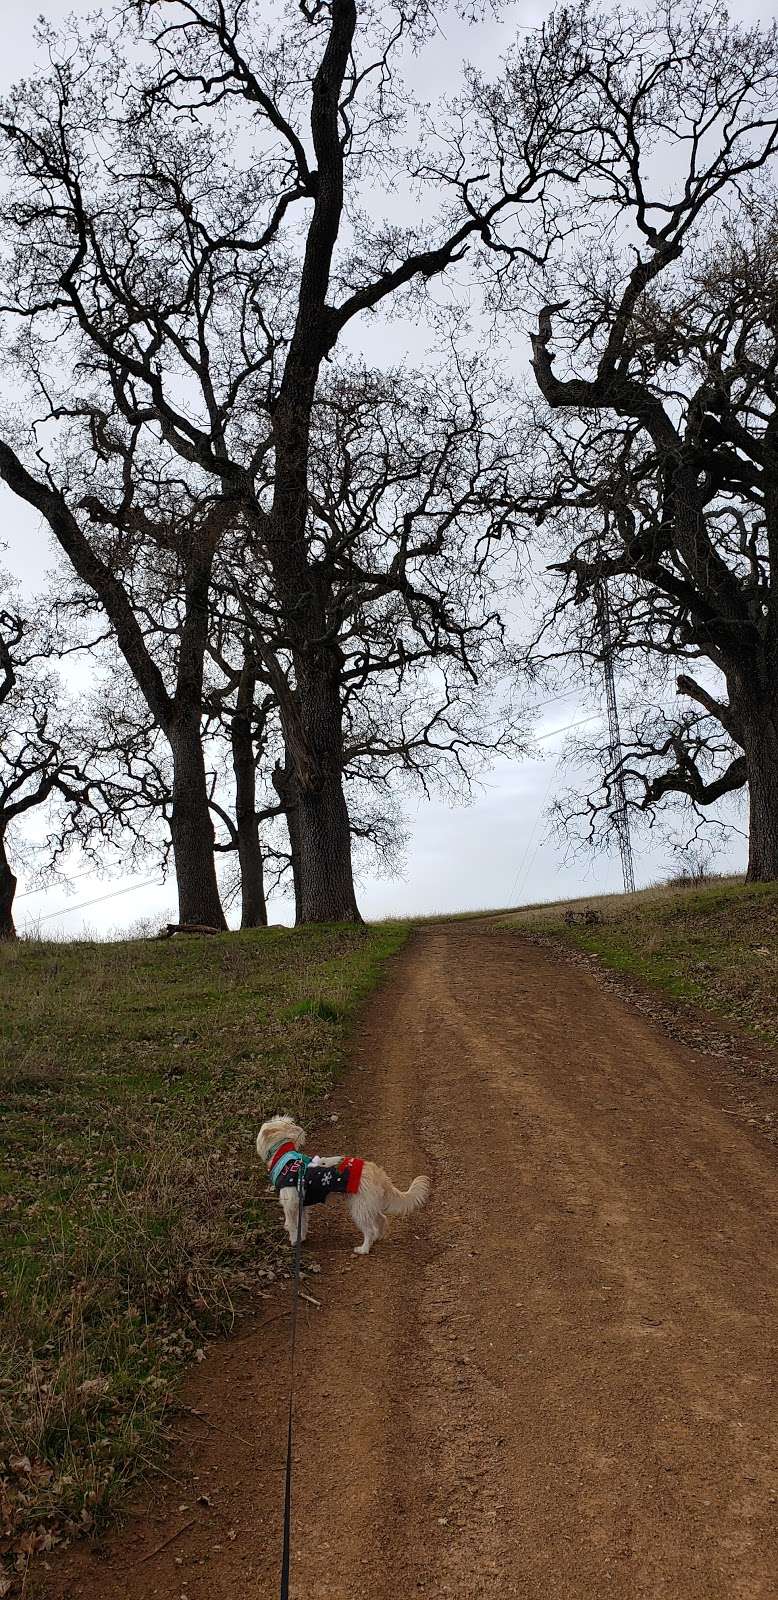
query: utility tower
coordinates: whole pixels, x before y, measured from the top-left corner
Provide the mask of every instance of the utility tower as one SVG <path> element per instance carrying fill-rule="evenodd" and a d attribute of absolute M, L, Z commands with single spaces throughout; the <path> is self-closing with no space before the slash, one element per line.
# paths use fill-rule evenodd
<path fill-rule="evenodd" d="M 635 893 L 634 867 L 627 800 L 621 768 L 622 746 L 613 667 L 613 649 L 607 583 L 601 579 L 596 584 L 594 592 L 596 610 L 602 645 L 602 654 L 609 727 L 609 752 L 611 768 L 615 775 L 613 783 L 614 799 L 613 811 L 620 852 L 625 893 Z"/>

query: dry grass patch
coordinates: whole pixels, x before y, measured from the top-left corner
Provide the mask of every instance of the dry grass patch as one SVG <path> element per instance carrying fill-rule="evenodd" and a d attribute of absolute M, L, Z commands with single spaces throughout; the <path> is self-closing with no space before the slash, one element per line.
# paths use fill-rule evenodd
<path fill-rule="evenodd" d="M 642 891 L 634 896 L 613 895 L 525 908 L 500 919 L 501 926 L 557 938 L 598 955 L 608 966 L 644 980 L 680 999 L 694 1002 L 740 1024 L 770 1046 L 778 1046 L 778 884 L 748 885 L 734 879 L 718 879 L 698 888 L 673 884 Z M 567 911 L 584 912 L 591 908 L 601 920 L 592 925 L 564 922 Z"/>
<path fill-rule="evenodd" d="M 196 941 L 0 945 L 0 1121 L 3 1131 L 0 1170 L 0 1576 L 23 1557 L 104 1520 L 129 1481 L 158 1462 L 175 1374 L 212 1334 L 230 1327 L 236 1297 L 273 1276 L 277 1234 L 276 1208 L 267 1206 L 252 1141 L 262 1118 L 280 1107 L 311 1121 L 343 1057 L 354 1012 L 410 930 L 386 924 L 373 928 L 336 927 L 265 931 Z"/>

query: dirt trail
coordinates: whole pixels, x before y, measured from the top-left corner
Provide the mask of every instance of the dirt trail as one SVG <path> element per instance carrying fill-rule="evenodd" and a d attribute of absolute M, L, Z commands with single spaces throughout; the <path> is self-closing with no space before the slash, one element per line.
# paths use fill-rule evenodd
<path fill-rule="evenodd" d="M 339 1600 L 514 1600 L 719 1600 L 773 1600 L 778 1592 L 778 1401 L 775 1360 L 778 1273 L 778 1189 L 775 1152 L 736 1119 L 726 1069 L 697 1063 L 582 973 L 512 936 L 462 923 L 419 933 L 369 1014 L 354 1069 L 338 1090 L 338 1145 L 379 1158 L 402 1184 L 426 1169 L 437 1186 L 428 1212 L 400 1224 L 368 1260 L 356 1259 L 343 1210 L 314 1214 L 310 1245 L 323 1273 L 305 1286 L 323 1305 L 304 1307 L 297 1408 L 293 1594 Z M 27 1589 L 38 1600 L 276 1600 L 285 1421 L 287 1321 L 282 1317 L 213 1352 L 189 1385 L 188 1400 L 207 1416 L 190 1419 L 167 1480 L 150 1507 L 98 1555 L 78 1550 Z"/>

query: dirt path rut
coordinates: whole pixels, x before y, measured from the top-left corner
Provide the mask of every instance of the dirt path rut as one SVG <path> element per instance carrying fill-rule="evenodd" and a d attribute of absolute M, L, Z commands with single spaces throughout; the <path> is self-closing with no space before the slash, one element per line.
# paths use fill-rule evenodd
<path fill-rule="evenodd" d="M 309 1248 L 323 1273 L 306 1285 L 323 1306 L 304 1306 L 297 1409 L 293 1594 L 339 1600 L 616 1600 L 773 1600 L 778 1593 L 778 1398 L 775 1360 L 778 1275 L 778 1184 L 775 1152 L 733 1117 L 725 1069 L 706 1070 L 581 972 L 508 935 L 463 923 L 418 934 L 368 1016 L 354 1069 L 338 1090 L 338 1145 L 378 1158 L 400 1183 L 429 1170 L 436 1189 L 428 1212 L 400 1224 L 367 1261 L 353 1257 L 347 1220 L 333 1205 L 314 1217 Z M 214 1351 L 189 1385 L 191 1416 L 167 1480 L 148 1508 L 98 1554 L 79 1551 L 29 1585 L 35 1600 L 276 1600 L 286 1392 L 286 1321 L 281 1317 Z"/>

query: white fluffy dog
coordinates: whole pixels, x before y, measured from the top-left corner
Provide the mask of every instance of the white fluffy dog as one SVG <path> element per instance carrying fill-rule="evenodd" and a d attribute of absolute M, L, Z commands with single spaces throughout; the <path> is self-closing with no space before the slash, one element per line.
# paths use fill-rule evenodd
<path fill-rule="evenodd" d="M 330 1193 L 344 1193 L 352 1220 L 363 1235 L 362 1243 L 354 1249 L 357 1255 L 367 1255 L 376 1240 L 386 1234 L 389 1217 L 405 1215 L 424 1205 L 430 1192 L 430 1180 L 425 1176 L 416 1176 L 406 1192 L 399 1191 L 384 1170 L 372 1162 L 353 1157 L 329 1156 L 310 1158 L 303 1154 L 306 1132 L 289 1117 L 277 1116 L 263 1123 L 256 1140 L 257 1153 L 266 1166 L 284 1212 L 286 1230 L 293 1244 L 297 1236 L 300 1180 L 303 1185 L 302 1239 L 307 1236 L 308 1208 L 327 1199 Z"/>

